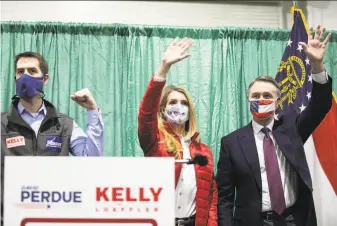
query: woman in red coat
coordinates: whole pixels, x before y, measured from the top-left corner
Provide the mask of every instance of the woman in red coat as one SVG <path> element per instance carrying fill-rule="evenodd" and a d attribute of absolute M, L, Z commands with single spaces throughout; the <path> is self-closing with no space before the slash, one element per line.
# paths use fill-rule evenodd
<path fill-rule="evenodd" d="M 166 157 L 173 157 L 176 159 L 188 159 L 192 158 L 197 154 L 207 156 L 208 162 L 206 166 L 179 164 L 175 166 L 175 207 L 176 225 L 195 226 L 217 226 L 217 190 L 214 178 L 214 169 L 212 153 L 209 147 L 202 143 L 197 128 L 196 117 L 193 104 L 189 95 L 185 89 L 179 87 L 173 86 L 164 87 L 167 75 L 170 68 L 173 64 L 190 56 L 186 51 L 192 44 L 192 40 L 185 38 L 179 42 L 174 41 L 167 49 L 164 55 L 159 69 L 156 74 L 152 77 L 140 106 L 138 118 L 138 135 L 141 147 L 145 156 Z"/>

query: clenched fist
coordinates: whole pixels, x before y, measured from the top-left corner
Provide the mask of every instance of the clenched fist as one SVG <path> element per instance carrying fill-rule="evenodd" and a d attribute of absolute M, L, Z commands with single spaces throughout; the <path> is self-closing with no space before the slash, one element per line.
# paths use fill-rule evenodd
<path fill-rule="evenodd" d="M 96 103 L 91 93 L 88 88 L 85 88 L 76 92 L 72 95 L 71 94 L 71 99 L 80 105 L 88 110 L 98 110 L 97 104 Z"/>

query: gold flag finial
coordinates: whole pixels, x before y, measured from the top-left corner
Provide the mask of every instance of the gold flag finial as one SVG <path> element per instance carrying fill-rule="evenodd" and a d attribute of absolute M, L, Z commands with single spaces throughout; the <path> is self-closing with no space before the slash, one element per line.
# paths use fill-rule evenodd
<path fill-rule="evenodd" d="M 293 2 L 292 0 L 293 4 L 290 10 L 291 14 L 292 12 L 292 15 L 297 8 L 297 1 L 293 0 Z"/>

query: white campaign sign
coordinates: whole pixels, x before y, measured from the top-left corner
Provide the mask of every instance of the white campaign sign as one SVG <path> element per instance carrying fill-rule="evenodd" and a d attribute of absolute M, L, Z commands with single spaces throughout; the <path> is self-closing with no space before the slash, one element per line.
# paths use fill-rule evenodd
<path fill-rule="evenodd" d="M 88 226 L 113 226 L 117 225 L 130 226 L 167 226 L 174 226 L 174 158 L 133 158 L 105 157 L 101 158 L 93 157 L 5 157 L 4 226 L 77 226 L 81 225 Z"/>

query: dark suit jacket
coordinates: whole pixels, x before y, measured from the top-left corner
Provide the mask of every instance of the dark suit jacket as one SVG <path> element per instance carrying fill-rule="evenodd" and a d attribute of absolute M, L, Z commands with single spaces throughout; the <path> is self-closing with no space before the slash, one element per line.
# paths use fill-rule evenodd
<path fill-rule="evenodd" d="M 230 226 L 234 225 L 247 226 L 263 226 L 263 220 L 261 215 L 262 203 L 261 176 L 259 160 L 252 127 L 251 123 L 246 126 L 237 130 L 221 139 L 221 147 L 217 173 L 218 199 L 218 226 Z M 275 120 L 273 128 L 273 135 L 280 149 L 297 175 L 298 180 L 297 185 L 297 199 L 293 207 L 293 215 L 297 226 L 316 226 L 317 224 L 312 194 L 312 182 L 305 154 L 303 145 L 311 134 L 324 118 L 327 112 L 330 110 L 332 102 L 332 88 L 331 77 L 326 84 L 320 84 L 313 81 L 313 87 L 311 101 L 303 112 L 299 116 L 295 112 L 291 114 L 286 114 L 278 120 Z"/>

